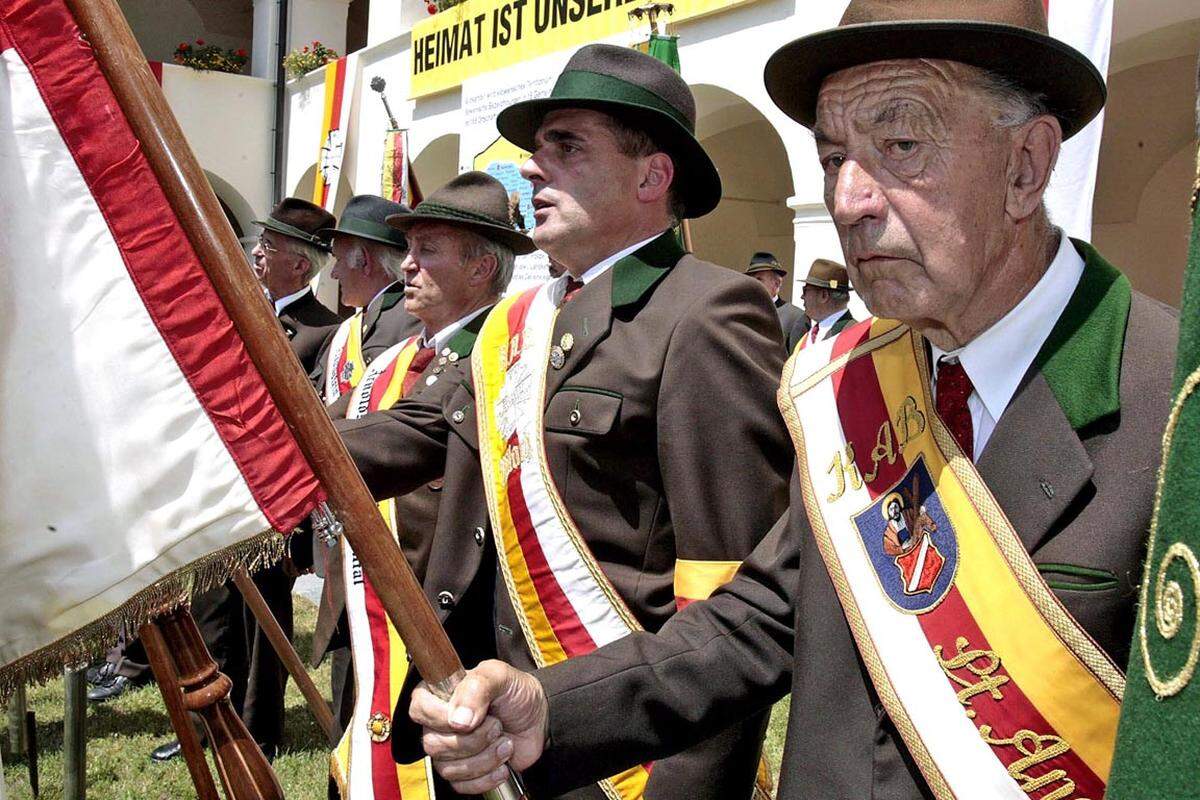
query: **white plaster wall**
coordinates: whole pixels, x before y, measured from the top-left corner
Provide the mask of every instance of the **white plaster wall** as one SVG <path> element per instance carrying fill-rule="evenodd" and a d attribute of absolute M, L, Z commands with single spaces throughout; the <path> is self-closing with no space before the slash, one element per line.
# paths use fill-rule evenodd
<path fill-rule="evenodd" d="M 163 68 L 163 91 L 202 167 L 218 179 L 213 186 L 237 216 L 245 234 L 251 233 L 250 218 L 243 215 L 266 213 L 271 206 L 272 184 L 270 172 L 272 163 L 273 86 L 271 82 L 254 77 L 199 71 L 166 63 Z"/>
<path fill-rule="evenodd" d="M 346 35 L 346 24 L 349 0 L 291 0 L 288 41 L 290 50 L 318 40 L 341 55 L 345 55 Z"/>

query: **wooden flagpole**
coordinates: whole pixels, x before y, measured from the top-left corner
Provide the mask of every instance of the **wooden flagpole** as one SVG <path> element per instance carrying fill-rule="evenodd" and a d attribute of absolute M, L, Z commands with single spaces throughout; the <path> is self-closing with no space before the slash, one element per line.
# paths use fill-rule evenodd
<path fill-rule="evenodd" d="M 174 211 L 271 394 L 291 428 L 311 468 L 329 495 L 329 502 L 344 527 L 344 534 L 367 572 L 386 612 L 407 645 L 417 669 L 434 690 L 447 694 L 462 676 L 462 663 L 390 531 L 288 343 L 201 168 L 185 138 L 115 0 L 64 0 L 94 53 Z M 504 800 L 516 800 L 524 796 L 515 777 L 488 796 Z"/>

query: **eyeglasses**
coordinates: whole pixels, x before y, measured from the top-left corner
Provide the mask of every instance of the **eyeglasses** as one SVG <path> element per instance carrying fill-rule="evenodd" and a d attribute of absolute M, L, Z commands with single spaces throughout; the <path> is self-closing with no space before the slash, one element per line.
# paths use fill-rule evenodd
<path fill-rule="evenodd" d="M 265 253 L 278 253 L 281 251 L 277 248 L 268 243 L 266 239 L 261 235 L 257 239 L 257 244 Z"/>

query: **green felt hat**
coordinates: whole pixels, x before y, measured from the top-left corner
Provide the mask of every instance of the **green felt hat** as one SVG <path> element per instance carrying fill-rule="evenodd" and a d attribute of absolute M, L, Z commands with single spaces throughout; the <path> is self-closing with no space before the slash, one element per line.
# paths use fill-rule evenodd
<path fill-rule="evenodd" d="M 1107 90 L 1102 76 L 1085 55 L 1049 35 L 1043 0 L 851 0 L 837 27 L 801 37 L 777 50 L 768 61 L 763 76 L 769 96 L 789 117 L 810 128 L 815 124 L 817 100 L 822 82 L 834 72 L 868 63 L 900 59 L 942 59 L 960 62 L 1003 75 L 1030 92 L 1043 97 L 1062 127 L 1064 141 L 1082 129 L 1104 106 Z"/>
<path fill-rule="evenodd" d="M 336 223 L 336 218 L 326 210 L 310 202 L 294 197 L 285 198 L 273 209 L 265 220 L 256 220 L 252 222 L 276 233 L 287 236 L 328 251 L 330 247 L 327 237 L 321 235 L 322 230 L 332 228 Z"/>
<path fill-rule="evenodd" d="M 514 226 L 508 193 L 501 182 L 485 172 L 471 171 L 459 175 L 431 194 L 410 213 L 389 216 L 386 220 L 387 224 L 405 232 L 418 223 L 440 223 L 465 228 L 487 238 L 509 246 L 516 255 L 532 253 L 536 248 L 531 239 Z"/>
<path fill-rule="evenodd" d="M 675 186 L 686 218 L 700 217 L 714 209 L 722 197 L 721 181 L 716 167 L 695 136 L 696 111 L 694 98 L 686 82 L 668 65 L 637 50 L 606 44 L 592 44 L 579 49 L 571 58 L 558 78 L 549 97 L 518 102 L 502 110 L 495 121 L 499 131 L 509 141 L 532 153 L 536 133 L 546 115 L 554 110 L 580 108 L 604 112 L 645 133 L 676 162 Z"/>
<path fill-rule="evenodd" d="M 388 217 L 412 213 L 408 207 L 375 195 L 357 195 L 350 199 L 335 226 L 322 229 L 317 233 L 331 239 L 334 234 L 345 234 L 389 245 L 406 250 L 408 245 L 404 234 L 396 228 L 387 224 Z"/>
<path fill-rule="evenodd" d="M 750 264 L 743 273 L 749 275 L 766 271 L 772 271 L 782 276 L 786 277 L 787 273 L 786 269 L 780 265 L 776 257 L 770 252 L 761 251 L 756 253 L 751 257 Z"/>

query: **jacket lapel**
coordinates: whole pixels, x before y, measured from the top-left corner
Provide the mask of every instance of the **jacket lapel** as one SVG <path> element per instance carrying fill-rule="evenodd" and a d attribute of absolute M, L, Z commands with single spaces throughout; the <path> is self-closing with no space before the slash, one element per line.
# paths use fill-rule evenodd
<path fill-rule="evenodd" d="M 1032 554 L 1053 531 L 1055 524 L 1090 481 L 1095 468 L 1077 433 L 1071 425 L 1041 372 L 1033 369 L 1016 394 L 994 430 L 978 462 L 980 475 L 1014 526 L 1026 549 Z"/>
<path fill-rule="evenodd" d="M 610 332 L 614 309 L 638 303 L 675 265 L 684 254 L 671 231 L 667 231 L 628 256 L 621 259 L 610 269 L 582 288 L 572 301 L 562 306 L 555 324 L 553 345 L 564 349 L 565 360 L 561 369 L 549 368 L 546 381 L 545 404 L 549 403 L 569 375 L 573 374 L 588 355 Z M 570 348 L 564 347 L 564 338 L 570 333 Z"/>
<path fill-rule="evenodd" d="M 404 296 L 403 285 L 402 281 L 396 281 L 384 290 L 381 295 L 369 304 L 364 314 L 362 333 L 362 338 L 365 342 L 370 336 L 383 313 L 389 310 L 402 300 Z"/>

